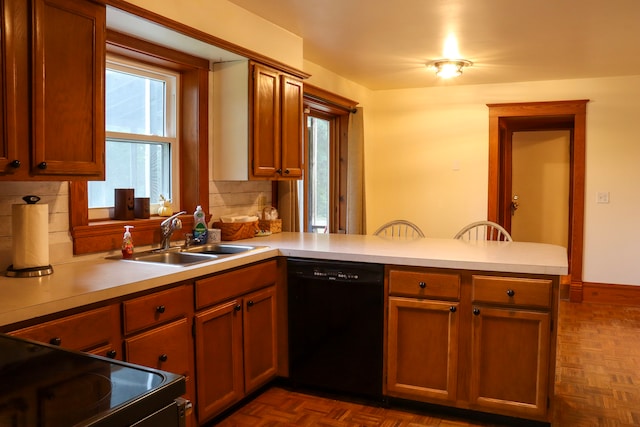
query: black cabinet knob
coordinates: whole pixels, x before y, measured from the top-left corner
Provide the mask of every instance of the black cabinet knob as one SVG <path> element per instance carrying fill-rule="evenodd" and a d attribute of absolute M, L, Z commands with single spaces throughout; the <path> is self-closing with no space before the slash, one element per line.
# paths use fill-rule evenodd
<path fill-rule="evenodd" d="M 290 170 L 289 169 L 285 169 L 285 172 L 284 170 L 285 175 L 286 175 L 290 174 Z"/>
<path fill-rule="evenodd" d="M 473 314 L 477 316 L 478 315 L 480 314 L 480 309 L 478 308 L 474 308 L 473 310 Z"/>
<path fill-rule="evenodd" d="M 236 311 L 240 311 L 242 308 L 243 307 L 239 304 L 235 306 L 234 309 Z"/>
<path fill-rule="evenodd" d="M 507 290 L 506 292 L 509 297 L 513 297 L 515 295 L 515 291 L 511 289 Z"/>
<path fill-rule="evenodd" d="M 425 287 L 426 289 L 426 283 L 421 281 L 420 283 L 419 281 L 419 287 L 424 289 Z"/>
<path fill-rule="evenodd" d="M 281 174 L 282 174 L 282 169 L 280 168 L 279 167 L 276 171 L 276 173 Z"/>
<path fill-rule="evenodd" d="M 156 307 L 156 312 L 159 313 L 165 313 L 166 309 L 167 308 L 163 305 L 160 305 Z"/>
<path fill-rule="evenodd" d="M 109 358 L 113 359 L 117 356 L 117 352 L 116 351 L 112 349 L 112 350 L 107 351 L 106 356 Z"/>
<path fill-rule="evenodd" d="M 454 306 L 450 306 L 449 310 L 453 313 L 457 311 L 457 308 Z"/>
<path fill-rule="evenodd" d="M 57 337 L 53 337 L 55 338 L 51 338 L 49 342 L 51 345 L 60 346 L 62 341 L 61 338 Z"/>
<path fill-rule="evenodd" d="M 21 162 L 18 160 L 13 160 L 10 164 L 11 167 L 15 169 L 19 168 L 21 166 Z"/>
<path fill-rule="evenodd" d="M 47 168 L 47 164 L 46 162 L 43 162 L 39 163 L 37 167 L 42 170 L 46 169 Z"/>
<path fill-rule="evenodd" d="M 250 300 L 247 303 L 247 307 L 252 307 L 254 305 L 254 301 Z"/>
<path fill-rule="evenodd" d="M 161 354 L 159 357 L 159 361 L 164 362 L 166 362 L 168 359 L 168 355 L 166 354 Z"/>

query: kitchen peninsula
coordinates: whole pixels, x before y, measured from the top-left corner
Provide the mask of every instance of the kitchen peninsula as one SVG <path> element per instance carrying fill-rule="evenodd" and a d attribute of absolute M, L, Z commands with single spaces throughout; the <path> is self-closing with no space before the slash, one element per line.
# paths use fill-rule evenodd
<path fill-rule="evenodd" d="M 390 397 L 547 422 L 552 404 L 559 279 L 567 272 L 567 257 L 565 248 L 551 245 L 519 242 L 471 242 L 449 239 L 388 240 L 375 236 L 299 233 L 279 233 L 236 242 L 261 247 L 257 250 L 187 267 L 106 259 L 102 256 L 54 266 L 54 274 L 38 278 L 0 278 L 0 330 L 5 332 L 36 327 L 44 322 L 56 322 L 59 316 L 73 317 L 88 311 L 108 309 L 106 316 L 119 326 L 111 328 L 110 349 L 120 357 L 123 347 L 126 361 L 135 353 L 135 344 L 168 325 L 184 332 L 184 345 L 197 350 L 187 355 L 183 371 L 191 374 L 191 400 L 196 395 L 193 389 L 198 386 L 196 410 L 200 422 L 206 421 L 277 375 L 287 376 L 286 309 L 286 263 L 279 261 L 289 257 L 384 264 L 385 355 L 383 392 Z M 213 398 L 217 391 L 205 388 L 211 382 L 208 375 L 225 369 L 209 370 L 209 359 L 200 353 L 211 339 L 209 326 L 226 306 L 231 314 L 242 309 L 243 300 L 256 305 L 269 300 L 269 317 L 258 319 L 252 326 L 248 308 L 244 316 L 245 346 L 254 325 L 272 324 L 273 350 L 271 367 L 257 378 L 248 378 L 252 370 L 245 367 L 244 381 L 240 378 L 240 391 L 227 401 Z M 416 345 L 427 334 L 445 347 L 427 346 L 428 354 L 414 354 Z M 170 311 L 170 304 L 159 303 L 161 296 L 172 303 L 182 301 L 183 307 L 164 323 L 157 321 Z M 154 309 L 148 320 L 131 320 L 149 307 Z M 505 379 L 518 387 L 504 387 Z M 257 340 L 270 334 L 256 332 Z M 417 360 L 428 362 L 417 366 L 411 364 Z M 244 355 L 245 364 L 251 361 L 251 355 Z M 195 338 L 191 337 L 188 325 L 195 331 Z"/>

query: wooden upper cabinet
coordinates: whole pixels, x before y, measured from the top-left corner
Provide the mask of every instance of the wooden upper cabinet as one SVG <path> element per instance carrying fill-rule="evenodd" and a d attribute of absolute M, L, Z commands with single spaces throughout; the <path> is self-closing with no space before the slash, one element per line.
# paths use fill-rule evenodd
<path fill-rule="evenodd" d="M 20 144 L 27 145 L 29 124 L 28 119 L 29 115 L 28 92 L 28 77 L 25 71 L 28 66 L 28 30 L 27 5 L 25 1 L 3 1 L 0 11 L 0 92 L 2 101 L 0 105 L 0 176 L 14 174 L 19 170 L 26 158 L 21 158 L 19 151 Z M 24 165 L 23 169 L 29 166 Z"/>
<path fill-rule="evenodd" d="M 281 170 L 280 147 L 280 88 L 278 72 L 269 68 L 255 64 L 252 72 L 253 84 L 252 122 L 253 128 L 252 172 L 255 177 L 273 177 Z"/>
<path fill-rule="evenodd" d="M 105 47 L 106 37 L 106 10 L 104 6 L 81 0 L 34 0 L 34 19 L 33 56 L 34 60 L 33 115 L 33 157 L 31 161 L 32 175 L 52 175 L 59 179 L 61 175 L 80 176 L 86 179 L 104 179 L 104 149 L 105 145 L 104 102 Z"/>
<path fill-rule="evenodd" d="M 281 151 L 282 175 L 286 178 L 302 178 L 303 174 L 303 165 L 302 160 L 304 155 L 303 148 L 304 117 L 303 112 L 303 85 L 302 81 L 285 75 L 281 75 L 281 97 L 282 101 L 281 110 Z"/>
<path fill-rule="evenodd" d="M 251 127 L 251 177 L 258 179 L 285 179 L 289 178 L 298 179 L 302 177 L 303 153 L 303 85 L 302 81 L 264 65 L 253 63 L 250 75 L 252 80 L 250 95 Z"/>
<path fill-rule="evenodd" d="M 0 70 L 3 87 L 0 138 L 0 180 L 103 180 L 105 171 L 104 164 L 105 137 L 104 88 L 106 29 L 106 10 L 104 5 L 85 0 L 5 0 L 2 4 L 2 52 Z"/>

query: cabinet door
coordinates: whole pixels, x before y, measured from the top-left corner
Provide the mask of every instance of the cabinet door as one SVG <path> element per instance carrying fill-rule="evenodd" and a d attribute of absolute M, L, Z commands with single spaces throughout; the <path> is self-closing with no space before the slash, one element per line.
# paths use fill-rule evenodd
<path fill-rule="evenodd" d="M 28 51 L 27 3 L 23 0 L 5 0 L 0 7 L 0 94 L 1 98 L 0 105 L 0 175 L 13 174 L 22 168 L 28 167 L 28 150 L 19 151 L 19 143 L 25 144 L 28 140 L 28 81 L 26 72 L 28 65 L 27 55 Z"/>
<path fill-rule="evenodd" d="M 277 370 L 277 349 L 276 290 L 274 286 L 247 295 L 244 299 L 244 365 L 244 371 L 245 393 L 249 393 L 276 376 Z"/>
<path fill-rule="evenodd" d="M 282 124 L 281 135 L 282 167 L 281 177 L 299 179 L 303 177 L 303 146 L 304 134 L 303 105 L 303 81 L 285 75 L 281 75 Z"/>
<path fill-rule="evenodd" d="M 536 416 L 545 416 L 547 409 L 547 397 L 549 370 L 550 313 L 520 310 L 514 310 L 486 307 L 475 307 L 472 325 L 472 365 L 470 391 L 472 405 L 509 415 Z"/>
<path fill-rule="evenodd" d="M 281 170 L 280 101 L 280 95 L 279 72 L 254 63 L 252 73 L 253 84 L 252 89 L 252 116 L 250 121 L 252 126 L 251 141 L 252 164 L 251 168 L 253 175 L 258 178 L 272 178 L 278 176 Z"/>
<path fill-rule="evenodd" d="M 192 357 L 190 341 L 190 329 L 187 319 L 182 319 L 177 321 L 125 339 L 126 361 L 186 376 L 190 376 L 190 358 Z"/>
<path fill-rule="evenodd" d="M 456 399 L 459 321 L 458 320 L 458 302 L 448 302 L 391 297 L 389 301 L 387 375 L 387 389 L 389 395 L 425 401 L 452 401 Z"/>
<path fill-rule="evenodd" d="M 104 153 L 105 145 L 104 98 L 106 6 L 83 0 L 34 0 L 33 75 L 33 152 L 31 162 L 32 175 L 71 176 L 80 176 L 84 179 L 104 179 Z"/>
<path fill-rule="evenodd" d="M 217 414 L 243 397 L 242 310 L 243 300 L 235 299 L 199 313 L 195 315 L 197 389 L 198 401 L 197 408 L 199 421 L 203 421 Z"/>

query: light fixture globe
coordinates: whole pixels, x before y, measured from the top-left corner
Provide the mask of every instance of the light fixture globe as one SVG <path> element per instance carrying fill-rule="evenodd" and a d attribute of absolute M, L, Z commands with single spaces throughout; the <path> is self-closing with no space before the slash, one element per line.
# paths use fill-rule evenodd
<path fill-rule="evenodd" d="M 436 75 L 441 78 L 447 79 L 459 76 L 462 74 L 462 69 L 465 67 L 469 67 L 474 64 L 470 61 L 462 59 L 440 59 L 431 62 L 427 64 L 427 65 L 436 69 Z"/>

